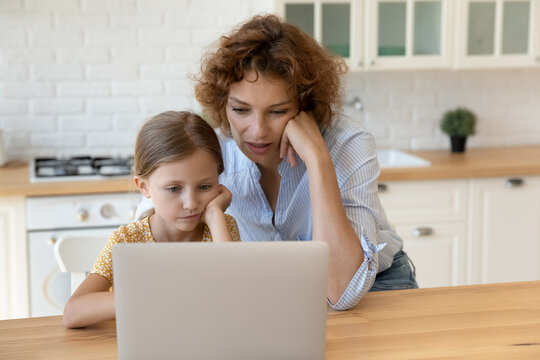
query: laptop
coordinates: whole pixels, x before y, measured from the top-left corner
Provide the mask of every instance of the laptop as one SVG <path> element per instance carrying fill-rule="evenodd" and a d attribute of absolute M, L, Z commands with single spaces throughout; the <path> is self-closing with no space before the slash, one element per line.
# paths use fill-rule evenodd
<path fill-rule="evenodd" d="M 328 248 L 325 242 L 305 241 L 281 241 L 275 242 L 126 244 L 118 244 L 113 250 L 113 262 L 118 350 L 119 359 L 232 359 L 236 360 L 249 359 L 325 359 Z"/>

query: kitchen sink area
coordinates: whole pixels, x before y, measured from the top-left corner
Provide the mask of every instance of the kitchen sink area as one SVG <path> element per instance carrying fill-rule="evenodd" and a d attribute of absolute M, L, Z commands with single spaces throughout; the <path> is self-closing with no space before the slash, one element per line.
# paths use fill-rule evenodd
<path fill-rule="evenodd" d="M 394 149 L 381 149 L 377 151 L 377 155 L 378 159 L 381 169 L 387 168 L 410 167 L 426 167 L 431 165 L 431 162 L 427 160 L 400 150 Z"/>

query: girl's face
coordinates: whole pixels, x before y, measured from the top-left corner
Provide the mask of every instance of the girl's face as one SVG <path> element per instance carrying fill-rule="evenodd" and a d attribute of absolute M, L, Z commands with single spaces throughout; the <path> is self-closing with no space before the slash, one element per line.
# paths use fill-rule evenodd
<path fill-rule="evenodd" d="M 219 194 L 218 166 L 214 158 L 209 152 L 200 149 L 187 157 L 179 160 L 161 164 L 147 179 L 138 179 L 137 187 L 148 198 L 152 198 L 156 216 L 160 219 L 160 223 L 164 223 L 170 231 L 178 230 L 185 232 L 193 231 L 201 222 L 201 215 L 209 202 Z"/>
<path fill-rule="evenodd" d="M 246 74 L 243 80 L 231 85 L 226 106 L 226 113 L 233 137 L 239 149 L 252 161 L 262 166 L 277 167 L 280 161 L 279 150 L 281 138 L 287 122 L 298 113 L 296 99 L 289 94 L 284 80 L 272 77 L 266 77 L 253 71 Z"/>

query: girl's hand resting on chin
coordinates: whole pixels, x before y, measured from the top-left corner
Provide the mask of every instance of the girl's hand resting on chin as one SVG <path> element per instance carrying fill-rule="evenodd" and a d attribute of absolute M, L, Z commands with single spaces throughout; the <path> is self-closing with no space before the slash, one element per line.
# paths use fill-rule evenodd
<path fill-rule="evenodd" d="M 212 200 L 208 203 L 203 213 L 201 218 L 204 223 L 209 224 L 212 220 L 216 214 L 219 215 L 223 214 L 230 204 L 232 200 L 232 194 L 225 186 L 220 184 L 220 191 L 218 195 Z"/>

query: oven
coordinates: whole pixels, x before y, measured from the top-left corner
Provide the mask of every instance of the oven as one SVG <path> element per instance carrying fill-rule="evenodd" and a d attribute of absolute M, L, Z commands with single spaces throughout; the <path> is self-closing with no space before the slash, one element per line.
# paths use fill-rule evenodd
<path fill-rule="evenodd" d="M 53 246 L 57 239 L 66 235 L 74 236 L 81 235 L 102 235 L 105 244 L 110 234 L 121 225 L 127 224 L 133 221 L 137 205 L 142 198 L 139 192 L 57 196 L 28 197 L 26 203 L 27 235 L 28 245 L 30 316 L 62 315 L 64 305 L 70 295 L 70 273 L 61 273 L 54 256 Z M 130 158 L 106 160 L 84 157 L 69 159 L 34 161 L 32 166 L 31 181 L 57 181 L 68 180 L 73 181 L 95 179 L 112 176 L 129 176 Z"/>
<path fill-rule="evenodd" d="M 26 203 L 29 262 L 30 316 L 62 315 L 64 305 L 70 295 L 70 273 L 61 273 L 54 256 L 53 247 L 56 240 L 62 236 L 69 235 L 103 235 L 104 245 L 112 231 L 123 225 L 132 222 L 137 205 L 141 198 L 140 193 L 115 193 L 113 194 L 100 194 L 69 196 L 53 196 L 28 198 Z"/>

